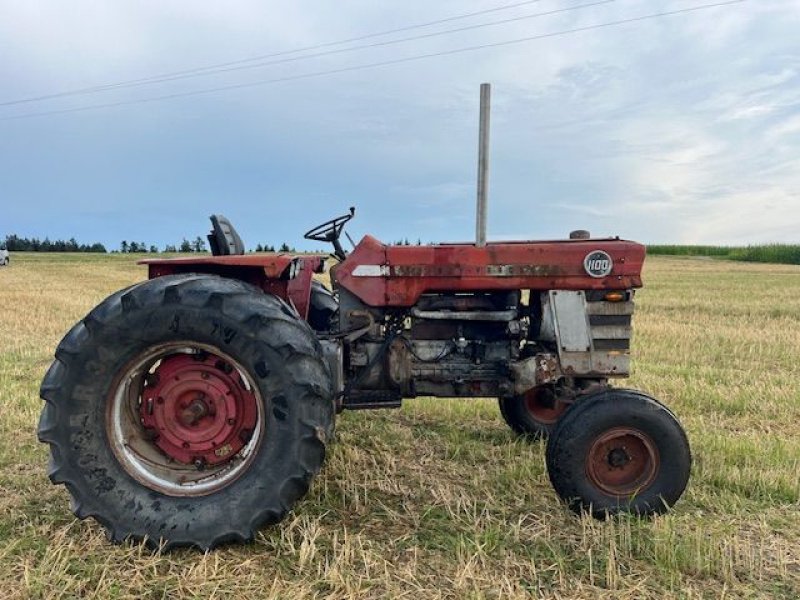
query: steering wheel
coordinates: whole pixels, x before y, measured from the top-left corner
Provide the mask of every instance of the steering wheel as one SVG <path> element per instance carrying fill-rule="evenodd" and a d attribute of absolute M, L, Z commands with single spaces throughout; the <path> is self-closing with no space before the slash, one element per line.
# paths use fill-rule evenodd
<path fill-rule="evenodd" d="M 339 238 L 345 224 L 354 217 L 355 207 L 350 207 L 350 213 L 340 216 L 325 222 L 309 230 L 304 234 L 304 238 L 311 240 L 325 242 L 331 242 L 334 246 L 334 254 L 343 261 L 346 257 L 346 253 L 339 242 Z"/>

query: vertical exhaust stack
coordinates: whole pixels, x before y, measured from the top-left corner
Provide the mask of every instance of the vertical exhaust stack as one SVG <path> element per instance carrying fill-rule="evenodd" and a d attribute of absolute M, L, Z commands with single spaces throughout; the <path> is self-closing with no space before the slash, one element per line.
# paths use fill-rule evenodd
<path fill-rule="evenodd" d="M 482 83 L 480 88 L 479 146 L 478 161 L 477 196 L 476 237 L 476 247 L 482 247 L 486 245 L 486 234 L 488 191 L 489 161 L 490 117 L 491 87 L 490 83 Z"/>

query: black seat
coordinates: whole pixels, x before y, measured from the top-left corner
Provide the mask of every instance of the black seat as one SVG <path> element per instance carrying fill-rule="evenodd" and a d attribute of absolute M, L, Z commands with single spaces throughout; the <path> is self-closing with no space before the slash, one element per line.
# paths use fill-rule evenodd
<path fill-rule="evenodd" d="M 222 215 L 212 215 L 210 218 L 212 225 L 212 231 L 207 235 L 211 251 L 213 256 L 228 255 L 245 255 L 245 249 L 244 244 L 238 233 L 228 219 Z"/>

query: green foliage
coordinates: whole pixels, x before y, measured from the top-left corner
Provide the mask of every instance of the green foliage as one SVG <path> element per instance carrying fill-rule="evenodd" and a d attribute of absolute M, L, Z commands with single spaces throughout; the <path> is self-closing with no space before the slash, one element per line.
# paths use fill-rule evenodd
<path fill-rule="evenodd" d="M 772 245 L 752 246 L 748 246 L 744 248 L 736 248 L 732 249 L 728 257 L 733 260 L 752 262 L 779 263 L 784 264 L 800 264 L 800 245 L 792 245 L 770 244 Z"/>
<path fill-rule="evenodd" d="M 79 244 L 74 237 L 67 241 L 59 240 L 50 241 L 47 237 L 42 240 L 38 238 L 22 238 L 14 234 L 10 234 L 5 236 L 4 246 L 10 252 L 73 252 L 106 253 L 106 249 L 101 243 L 87 244 Z"/>
<path fill-rule="evenodd" d="M 698 245 L 647 245 L 647 253 L 653 255 L 688 256 L 701 256 L 719 258 L 738 261 L 785 264 L 800 264 L 800 245 L 780 244 L 768 244 L 766 245 L 750 245 L 745 247 Z"/>

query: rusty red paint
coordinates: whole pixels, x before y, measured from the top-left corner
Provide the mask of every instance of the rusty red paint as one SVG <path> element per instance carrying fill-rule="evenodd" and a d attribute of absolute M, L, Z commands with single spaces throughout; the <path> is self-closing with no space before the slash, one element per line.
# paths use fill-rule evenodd
<path fill-rule="evenodd" d="M 262 270 L 267 278 L 280 278 L 290 265 L 297 257 L 290 254 L 278 253 L 280 254 L 263 254 L 220 256 L 203 255 L 196 257 L 187 257 L 164 259 L 143 259 L 137 263 L 149 266 L 151 272 L 164 269 L 170 272 L 176 272 L 175 269 L 186 267 L 204 267 L 213 266 L 225 268 L 254 268 Z"/>
<path fill-rule="evenodd" d="M 152 434 L 155 445 L 169 457 L 183 464 L 194 464 L 200 467 L 223 464 L 236 455 L 249 440 L 256 426 L 258 415 L 257 400 L 253 392 L 245 387 L 239 373 L 223 360 L 213 355 L 194 355 L 180 354 L 165 358 L 151 377 L 153 383 L 144 388 L 140 414 L 142 425 Z"/>
<path fill-rule="evenodd" d="M 654 481 L 659 471 L 660 457 L 655 443 L 649 435 L 639 429 L 620 427 L 609 430 L 598 437 L 593 443 L 585 459 L 585 470 L 591 482 L 606 494 L 619 497 L 628 497 L 646 490 Z"/>
<path fill-rule="evenodd" d="M 138 262 L 147 265 L 149 278 L 153 278 L 180 273 L 209 273 L 240 280 L 252 284 L 266 292 L 280 297 L 293 305 L 303 319 L 307 318 L 310 299 L 310 284 L 314 273 L 320 271 L 326 257 L 319 255 L 258 254 L 252 255 L 218 256 L 206 256 L 164 259 L 146 259 Z"/>
<path fill-rule="evenodd" d="M 548 392 L 538 387 L 530 390 L 524 394 L 523 399 L 525 407 L 529 414 L 538 422 L 549 425 L 556 423 L 570 405 L 560 400 L 551 394 L 548 402 L 547 393 Z"/>
<path fill-rule="evenodd" d="M 524 289 L 543 290 L 555 289 L 572 290 L 611 289 L 628 289 L 641 287 L 641 270 L 645 255 L 645 247 L 638 243 L 617 239 L 490 243 L 484 247 L 467 244 L 447 244 L 424 246 L 388 246 L 367 235 L 335 271 L 338 283 L 370 306 L 412 307 L 423 293 L 488 291 Z M 604 278 L 591 278 L 584 269 L 583 262 L 588 253 L 601 249 L 612 257 L 614 264 L 611 274 Z M 353 272 L 362 265 L 376 265 L 383 268 L 380 274 L 363 276 Z"/>

